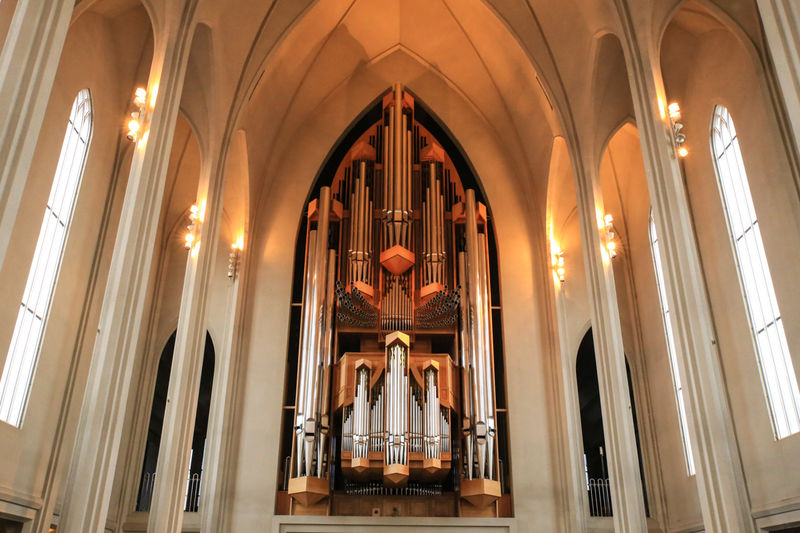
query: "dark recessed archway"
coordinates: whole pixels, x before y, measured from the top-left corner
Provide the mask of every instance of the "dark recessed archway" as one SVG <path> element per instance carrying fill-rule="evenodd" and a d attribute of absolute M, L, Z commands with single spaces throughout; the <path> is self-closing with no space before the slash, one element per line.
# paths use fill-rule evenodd
<path fill-rule="evenodd" d="M 153 396 L 137 501 L 137 511 L 149 511 L 152 497 L 166 404 L 176 337 L 176 332 L 173 332 L 164 347 L 160 356 Z M 215 352 L 211 337 L 207 332 L 201 376 L 199 394 L 195 414 L 195 420 L 189 471 L 187 475 L 189 485 L 185 507 L 186 511 L 194 512 L 198 511 L 200 482 L 202 474 L 215 362 Z"/>

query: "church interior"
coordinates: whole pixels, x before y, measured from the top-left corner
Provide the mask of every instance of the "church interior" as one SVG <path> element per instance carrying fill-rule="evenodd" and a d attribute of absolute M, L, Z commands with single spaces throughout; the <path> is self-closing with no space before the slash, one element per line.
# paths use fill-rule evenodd
<path fill-rule="evenodd" d="M 800 532 L 800 4 L 792 0 L 383 0 L 0 0 L 0 295 L 0 409 L 0 533 L 255 532 L 393 532 L 735 533 Z"/>

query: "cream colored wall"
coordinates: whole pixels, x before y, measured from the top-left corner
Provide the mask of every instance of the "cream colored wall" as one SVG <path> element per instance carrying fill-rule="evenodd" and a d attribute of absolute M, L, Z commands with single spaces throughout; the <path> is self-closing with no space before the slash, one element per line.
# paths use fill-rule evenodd
<path fill-rule="evenodd" d="M 639 385 L 636 396 L 637 415 L 641 424 L 645 416 L 651 421 L 655 439 L 645 452 L 657 455 L 655 467 L 647 473 L 651 509 L 661 503 L 657 499 L 660 495 L 653 492 L 659 481 L 663 484 L 664 512 L 663 520 L 668 531 L 678 531 L 702 525 L 702 520 L 694 477 L 688 476 L 680 431 L 678 413 L 656 283 L 648 229 L 649 224 L 650 202 L 639 138 L 635 126 L 629 123 L 620 129 L 609 142 L 600 169 L 606 212 L 612 213 L 622 248 L 614 262 L 624 339 L 635 386 Z M 643 394 L 649 394 L 649 409 L 643 410 Z"/>
<path fill-rule="evenodd" d="M 486 124 L 441 79 L 405 54 L 395 53 L 374 65 L 328 97 L 326 105 L 310 116 L 289 142 L 274 173 L 264 177 L 270 182 L 257 214 L 254 278 L 248 291 L 251 295 L 244 352 L 247 356 L 238 442 L 235 492 L 230 529 L 236 531 L 257 529 L 269 515 L 274 495 L 278 456 L 278 438 L 286 356 L 292 262 L 297 223 L 312 180 L 327 153 L 357 113 L 394 81 L 400 80 L 438 114 L 464 148 L 482 180 L 490 203 L 501 207 L 495 210 L 502 293 L 515 502 L 515 513 L 520 523 L 533 530 L 554 530 L 561 519 L 556 495 L 560 484 L 553 466 L 553 432 L 539 430 L 550 425 L 546 380 L 551 379 L 539 349 L 544 335 L 536 307 L 534 285 L 549 282 L 549 278 L 533 281 L 532 249 L 535 241 L 520 222 L 526 216 L 513 184 L 514 170 Z"/>
<path fill-rule="evenodd" d="M 141 55 L 146 47 L 140 35 L 146 35 L 146 18 L 134 11 L 127 22 L 130 41 L 139 45 L 132 48 L 122 46 L 118 39 L 121 28 L 94 13 L 87 13 L 73 24 L 66 42 L 37 147 L 38 156 L 32 166 L 11 242 L 15 253 L 9 255 L 0 274 L 0 289 L 8 296 L 0 311 L 0 345 L 8 347 L 37 238 L 73 100 L 80 89 L 90 88 L 94 115 L 92 139 L 82 182 L 25 417 L 21 430 L 0 423 L 0 491 L 4 498 L 37 506 L 47 483 L 52 482 L 47 470 L 49 461 L 59 459 L 67 460 L 80 406 L 80 394 L 74 395 L 70 404 L 65 403 L 71 390 L 80 391 L 85 380 L 102 298 L 103 288 L 125 185 L 126 167 L 129 163 L 124 144 L 120 144 L 121 123 Z M 61 423 L 67 432 L 60 435 Z M 113 178 L 118 167 L 120 178 Z M 103 233 L 105 223 L 110 231 Z M 1 359 L 5 361 L 5 347 Z"/>
<path fill-rule="evenodd" d="M 17 0 L 6 0 L 0 3 L 0 43 L 4 42 L 10 26 L 12 18 L 16 8 Z M 2 50 L 2 44 L 0 44 L 0 50 Z"/>
<path fill-rule="evenodd" d="M 676 27 L 665 35 L 662 64 L 670 98 L 681 101 L 690 154 L 684 161 L 689 195 L 717 333 L 719 350 L 727 383 L 736 432 L 753 509 L 756 513 L 792 503 L 800 505 L 800 434 L 778 441 L 774 440 L 751 335 L 710 154 L 709 133 L 713 107 L 718 104 L 728 107 L 735 122 L 756 211 L 796 373 L 800 366 L 800 287 L 797 283 L 797 267 L 800 251 L 800 205 L 789 165 L 760 67 L 731 33 L 718 25 L 706 33 L 695 35 Z"/>

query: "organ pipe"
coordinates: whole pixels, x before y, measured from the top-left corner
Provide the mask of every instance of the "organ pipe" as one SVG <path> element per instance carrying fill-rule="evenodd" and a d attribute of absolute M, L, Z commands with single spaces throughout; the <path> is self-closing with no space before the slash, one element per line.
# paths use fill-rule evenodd
<path fill-rule="evenodd" d="M 330 343 L 332 336 L 332 283 L 335 276 L 335 251 L 328 251 L 329 220 L 331 204 L 330 189 L 324 186 L 320 192 L 317 217 L 317 229 L 309 233 L 308 258 L 306 270 L 301 335 L 300 360 L 298 380 L 299 384 L 296 402 L 296 447 L 295 477 L 312 476 L 323 477 L 324 435 L 327 431 L 321 423 L 324 412 L 326 418 L 329 401 L 326 376 L 330 370 Z M 318 464 L 316 470 L 312 467 L 315 460 Z"/>
<path fill-rule="evenodd" d="M 495 423 L 493 377 L 493 359 L 491 339 L 491 319 L 487 277 L 485 234 L 479 235 L 476 214 L 477 208 L 474 191 L 470 189 L 466 191 L 466 253 L 460 267 L 465 288 L 468 312 L 462 315 L 462 328 L 467 328 L 468 334 L 463 335 L 469 368 L 469 391 L 472 419 L 468 441 L 472 441 L 477 457 L 477 468 L 476 477 L 483 479 L 492 479 L 496 428 Z"/>
<path fill-rule="evenodd" d="M 399 490 L 408 483 L 442 487 L 454 466 L 461 482 L 446 484 L 475 506 L 486 506 L 500 496 L 498 464 L 509 464 L 498 457 L 487 209 L 476 200 L 476 191 L 464 188 L 454 165 L 438 142 L 415 118 L 414 99 L 397 84 L 383 99 L 380 119 L 358 139 L 337 168 L 333 188 L 323 187 L 309 212 L 303 280 L 294 429 L 288 491 L 296 503 L 312 513 L 311 505 L 330 494 L 329 471 L 344 476 L 346 488 L 373 483 L 381 476 L 387 492 Z M 329 454 L 332 445 L 338 446 L 341 454 Z"/>
<path fill-rule="evenodd" d="M 425 407 L 424 426 L 425 458 L 440 458 L 440 427 L 441 417 L 438 386 L 438 370 L 433 366 L 429 366 L 425 371 Z"/>

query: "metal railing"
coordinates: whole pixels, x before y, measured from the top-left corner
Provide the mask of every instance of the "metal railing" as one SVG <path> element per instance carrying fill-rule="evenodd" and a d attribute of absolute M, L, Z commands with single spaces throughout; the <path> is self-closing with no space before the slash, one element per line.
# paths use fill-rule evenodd
<path fill-rule="evenodd" d="M 200 473 L 195 473 L 188 477 L 186 486 L 184 512 L 198 512 L 199 507 L 202 478 Z M 148 473 L 144 474 L 141 482 L 139 499 L 136 510 L 140 512 L 149 512 L 151 506 L 155 483 L 156 476 L 156 472 Z"/>
<path fill-rule="evenodd" d="M 587 487 L 589 503 L 590 516 L 603 517 L 608 517 L 613 516 L 609 479 L 598 478 L 600 479 L 589 479 L 587 483 Z"/>

